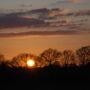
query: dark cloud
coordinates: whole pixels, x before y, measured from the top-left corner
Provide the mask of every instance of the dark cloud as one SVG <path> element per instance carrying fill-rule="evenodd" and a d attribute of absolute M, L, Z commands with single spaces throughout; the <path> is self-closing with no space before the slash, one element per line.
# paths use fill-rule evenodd
<path fill-rule="evenodd" d="M 44 8 L 39 8 L 41 9 L 36 9 L 32 10 L 29 12 L 28 13 L 34 14 L 38 15 L 38 18 L 41 19 L 54 19 L 58 16 L 79 16 L 86 15 L 90 15 L 90 8 L 82 9 L 83 10 L 78 10 L 71 12 L 67 9 L 63 9 L 55 8 L 50 9 Z M 61 2 L 61 1 L 60 0 L 60 2 Z M 64 1 L 63 0 L 63 2 L 64 2 Z"/>
<path fill-rule="evenodd" d="M 24 12 L 15 12 L 1 16 L 0 17 L 0 29 L 7 28 L 11 28 L 26 27 L 46 27 L 47 26 L 48 27 L 50 23 L 47 23 L 43 21 L 46 19 L 55 19 L 55 15 L 56 16 L 59 14 L 63 14 L 63 12 L 62 11 L 64 10 L 61 10 L 58 8 L 49 9 L 45 8 L 40 8 L 42 9 L 36 9 Z"/>
<path fill-rule="evenodd" d="M 18 13 L 12 13 L 14 14 L 10 14 L 0 17 L 0 29 L 7 28 L 11 28 L 24 27 L 35 27 L 33 26 L 38 27 L 40 26 L 41 27 L 48 25 L 45 23 L 44 22 L 44 21 L 37 19 L 31 18 L 27 19 L 29 18 L 25 18 L 18 16 L 18 15 L 22 14 L 20 13 L 16 14 Z"/>
<path fill-rule="evenodd" d="M 45 13 L 49 13 L 50 11 L 50 9 L 44 8 L 39 8 L 41 9 L 36 9 L 29 11 L 32 13 L 43 13 L 44 14 Z"/>
<path fill-rule="evenodd" d="M 17 33 L 7 33 L 9 34 L 5 33 L 7 34 L 4 33 L 0 34 L 0 37 L 7 36 L 18 36 L 20 35 L 21 36 L 30 34 L 28 35 L 35 35 L 33 34 L 38 35 L 59 35 L 66 34 L 64 35 L 69 34 L 74 34 L 76 33 L 76 28 L 77 30 L 82 26 L 83 26 L 82 22 L 80 21 L 81 22 L 77 21 L 73 21 L 76 15 L 77 16 L 86 15 L 90 15 L 90 9 L 86 9 L 80 10 L 76 12 L 77 11 L 71 12 L 67 12 L 67 10 L 65 9 L 62 10 L 58 8 L 49 9 L 47 8 L 43 8 L 39 9 L 36 9 L 24 12 L 16 12 L 8 14 L 7 14 L 0 16 L 0 30 L 10 28 L 8 29 L 13 28 L 17 28 L 26 27 L 32 28 L 32 31 L 34 27 L 35 28 L 37 28 L 38 29 L 42 27 L 45 29 L 47 26 L 48 30 L 49 28 L 52 29 L 51 28 L 56 30 L 57 27 L 57 29 L 60 28 L 62 30 L 67 30 L 65 31 L 51 31 L 53 30 L 43 32 L 43 28 L 41 33 L 39 30 L 38 32 L 34 32 L 34 30 L 33 32 Z M 73 20 L 70 20 L 69 21 L 70 17 L 66 19 L 65 18 L 65 17 L 69 17 L 67 16 L 73 16 Z M 12 30 L 12 32 L 14 32 L 13 29 Z M 63 19 L 62 16 L 64 17 Z M 75 30 L 75 31 L 71 31 L 74 30 Z M 71 30 L 68 30 L 69 29 Z"/>
<path fill-rule="evenodd" d="M 36 17 L 41 20 L 43 20 L 50 19 L 48 20 L 53 19 L 54 19 L 58 16 L 61 15 L 65 15 L 68 11 L 68 9 L 64 9 L 56 8 L 49 9 L 45 8 L 42 8 L 38 9 L 32 10 L 29 12 L 27 12 L 38 16 Z"/>
<path fill-rule="evenodd" d="M 82 3 L 82 1 L 80 0 L 60 0 L 56 1 L 56 2 L 51 4 L 51 5 L 55 5 L 56 7 L 56 5 L 67 4 L 78 3 Z"/>
<path fill-rule="evenodd" d="M 87 9 L 83 9 L 76 12 L 74 14 L 78 16 L 89 15 L 90 15 L 90 8 L 85 8 Z"/>
<path fill-rule="evenodd" d="M 25 36 L 46 36 L 50 35 L 48 36 L 53 35 L 71 35 L 79 33 L 78 31 L 72 30 L 59 30 L 55 31 L 31 31 L 27 32 L 13 33 L 2 33 L 0 34 L 0 38 L 9 37 L 19 37 L 22 36 L 20 37 Z"/>
<path fill-rule="evenodd" d="M 84 15 L 90 16 L 90 8 L 86 8 L 79 10 L 67 13 L 65 16 L 86 16 Z"/>
<path fill-rule="evenodd" d="M 74 3 L 86 3 L 90 2 L 90 1 L 86 0 L 58 0 L 58 2 L 57 0 L 55 4 L 54 2 L 55 5 L 59 4 L 63 4 Z"/>

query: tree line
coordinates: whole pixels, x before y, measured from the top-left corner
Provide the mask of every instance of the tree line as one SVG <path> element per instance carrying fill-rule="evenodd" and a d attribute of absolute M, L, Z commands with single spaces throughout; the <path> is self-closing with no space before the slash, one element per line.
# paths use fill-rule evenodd
<path fill-rule="evenodd" d="M 33 54 L 24 53 L 20 54 L 15 57 L 11 58 L 13 59 L 11 60 L 6 61 L 5 56 L 1 54 L 0 55 L 0 65 L 4 64 L 12 67 L 27 67 L 27 60 L 32 59 L 35 61 L 35 67 L 42 67 L 54 65 L 59 66 L 63 66 L 61 67 L 66 66 L 77 65 L 75 66 L 85 65 L 89 63 L 90 63 L 90 46 L 85 46 L 83 47 L 82 47 L 75 51 L 75 52 L 71 50 L 65 50 L 62 52 L 59 51 L 55 49 L 50 48 L 44 51 L 38 56 L 37 56 Z"/>

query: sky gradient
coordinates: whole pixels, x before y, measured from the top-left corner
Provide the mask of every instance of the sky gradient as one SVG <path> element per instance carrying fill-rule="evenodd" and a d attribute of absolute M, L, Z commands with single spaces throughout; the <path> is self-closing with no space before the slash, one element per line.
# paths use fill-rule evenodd
<path fill-rule="evenodd" d="M 61 51 L 66 49 L 70 49 L 75 50 L 81 47 L 82 46 L 90 45 L 90 0 L 36 0 L 0 0 L 0 53 L 4 54 L 6 57 L 7 58 L 9 59 L 21 53 L 32 53 L 38 55 L 43 51 L 46 49 L 50 48 L 54 48 L 59 50 Z"/>

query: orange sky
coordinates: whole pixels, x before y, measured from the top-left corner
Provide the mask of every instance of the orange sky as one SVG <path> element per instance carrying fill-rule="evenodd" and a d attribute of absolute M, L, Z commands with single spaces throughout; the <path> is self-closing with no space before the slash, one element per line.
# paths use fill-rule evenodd
<path fill-rule="evenodd" d="M 14 38 L 10 39 L 12 38 L 8 38 L 0 39 L 0 53 L 4 54 L 6 57 L 7 58 L 9 59 L 21 53 L 32 53 L 38 55 L 43 51 L 46 49 L 50 48 L 54 48 L 59 50 L 62 51 L 65 49 L 70 49 L 75 50 L 83 46 L 90 45 L 90 35 L 88 34 L 84 35 L 86 34 L 82 35 L 74 35 L 68 36 L 70 35 L 66 36 L 55 36 L 49 37 L 45 36 L 47 37 L 42 36 L 44 37 L 39 37 L 25 38 L 26 39 L 22 38 L 16 38 L 16 39 Z"/>
<path fill-rule="evenodd" d="M 43 51 L 46 49 L 50 48 L 54 48 L 59 50 L 62 51 L 66 49 L 70 49 L 75 50 L 83 46 L 85 46 L 90 45 L 90 0 L 0 0 L 0 53 L 5 55 L 7 59 L 9 59 L 21 53 L 32 53 L 38 55 Z"/>

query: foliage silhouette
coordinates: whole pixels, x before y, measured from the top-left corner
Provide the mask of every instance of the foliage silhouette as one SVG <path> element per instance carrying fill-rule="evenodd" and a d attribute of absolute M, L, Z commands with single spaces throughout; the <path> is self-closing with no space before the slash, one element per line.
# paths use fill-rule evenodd
<path fill-rule="evenodd" d="M 75 55 L 73 51 L 69 50 L 65 50 L 63 53 L 63 58 L 64 66 L 66 66 L 70 65 L 75 64 Z"/>
<path fill-rule="evenodd" d="M 19 86 L 21 90 L 21 87 L 25 86 L 26 88 L 28 85 L 31 90 L 31 84 L 29 83 L 33 83 L 34 87 L 38 88 L 36 87 L 35 83 L 40 85 L 37 85 L 41 87 L 41 84 L 42 84 L 45 86 L 46 86 L 47 82 L 48 83 L 50 90 L 51 90 L 51 86 L 53 89 L 53 86 L 56 84 L 54 83 L 59 83 L 60 86 L 63 83 L 69 86 L 72 84 L 74 84 L 75 87 L 78 81 L 79 83 L 78 85 L 80 85 L 80 83 L 84 83 L 85 82 L 86 84 L 86 81 L 90 81 L 90 49 L 87 45 L 86 47 L 83 47 L 77 50 L 75 54 L 72 50 L 66 50 L 62 53 L 54 49 L 49 49 L 44 51 L 40 56 L 36 56 L 32 54 L 25 54 L 27 53 L 21 54 L 13 58 L 12 61 L 8 62 L 1 63 L 2 60 L 4 60 L 6 61 L 3 55 L 0 56 L 0 74 L 0 82 L 1 87 L 3 83 L 4 87 L 6 83 L 6 85 L 12 87 L 10 86 L 16 87 L 17 83 Z M 35 59 L 36 63 L 36 68 L 28 68 L 26 67 L 26 63 L 27 59 L 29 59 L 31 58 Z M 81 64 L 82 65 L 78 66 L 75 65 L 77 57 L 79 61 L 80 59 Z M 64 61 L 64 66 L 62 67 L 58 64 L 62 61 Z M 47 65 L 45 64 L 46 61 L 49 64 Z M 44 67 L 42 67 L 43 65 L 43 61 L 44 63 Z M 77 54 L 78 57 L 74 56 Z M 23 64 L 23 66 L 21 62 L 25 63 Z M 81 89 L 82 88 L 78 89 L 81 90 Z M 40 83 L 38 82 L 42 82 Z M 44 82 L 45 82 L 44 84 L 43 83 Z M 54 84 L 52 84 L 53 82 Z M 75 90 L 77 90 L 76 88 Z M 40 68 L 37 68 L 38 67 Z M 61 89 L 61 86 L 60 87 Z"/>
<path fill-rule="evenodd" d="M 27 67 L 27 60 L 31 59 L 35 60 L 36 58 L 36 56 L 32 54 L 22 53 L 24 54 L 20 54 L 12 59 L 11 62 L 10 62 L 12 66 L 23 67 Z"/>
<path fill-rule="evenodd" d="M 20 54 L 17 56 L 13 58 L 11 59 L 13 60 L 9 60 L 7 61 L 4 56 L 5 55 L 0 54 L 0 64 L 7 64 L 8 66 L 15 67 L 27 67 L 27 60 L 31 59 L 35 60 L 35 68 L 49 66 L 53 65 L 56 66 L 60 66 L 64 67 L 64 66 L 68 67 L 66 66 L 84 65 L 90 63 L 90 46 L 84 46 L 86 47 L 82 47 L 77 50 L 76 51 L 76 52 L 71 51 L 73 50 L 65 50 L 62 52 L 59 51 L 55 49 L 50 48 L 44 51 L 38 56 L 37 56 L 33 54 L 24 53 Z"/>
<path fill-rule="evenodd" d="M 5 59 L 4 55 L 0 54 L 0 64 L 2 64 L 6 62 Z"/>
<path fill-rule="evenodd" d="M 89 63 L 90 61 L 90 46 L 86 46 L 84 47 L 83 47 L 77 50 L 76 53 L 77 54 L 81 64 L 84 64 L 82 65 Z"/>
<path fill-rule="evenodd" d="M 55 49 L 52 49 L 50 48 L 46 50 L 42 53 L 41 54 L 40 56 L 41 58 L 44 62 L 45 63 L 46 61 L 47 65 L 52 65 L 54 62 L 59 60 L 61 56 L 61 52 L 60 52 Z"/>

